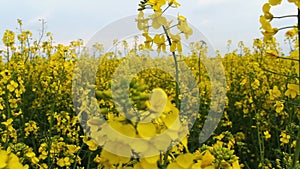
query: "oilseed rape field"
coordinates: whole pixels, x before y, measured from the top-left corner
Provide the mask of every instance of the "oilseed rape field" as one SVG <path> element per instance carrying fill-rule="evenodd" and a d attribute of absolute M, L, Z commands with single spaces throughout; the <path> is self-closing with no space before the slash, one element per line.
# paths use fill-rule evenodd
<path fill-rule="evenodd" d="M 300 12 L 294 15 L 278 16 L 271 13 L 271 8 L 281 5 L 282 0 L 268 0 L 262 7 L 262 16 L 256 19 L 261 23 L 262 38 L 253 40 L 253 46 L 247 46 L 241 41 L 237 48 L 222 54 L 213 51 L 209 43 L 203 40 L 191 41 L 185 46 L 183 42 L 197 35 L 197 30 L 191 27 L 186 17 L 179 15 L 174 19 L 166 17 L 168 11 L 179 8 L 181 4 L 175 0 L 142 0 L 137 8 L 138 14 L 133 21 L 140 32 L 140 37 L 134 36 L 134 43 L 124 40 L 113 42 L 114 47 L 109 51 L 105 51 L 100 41 L 87 47 L 82 40 L 75 40 L 68 44 L 56 44 L 52 32 L 45 32 L 44 37 L 34 40 L 32 31 L 23 29 L 23 20 L 17 19 L 18 31 L 7 30 L 2 33 L 0 56 L 0 169 L 54 169 L 58 168 L 75 169 L 209 169 L 300 169 L 299 159 L 300 149 L 300 119 L 299 30 L 299 22 L 277 28 L 272 26 L 272 20 L 294 17 L 300 20 Z M 278 31 L 283 32 L 290 49 L 285 53 L 276 39 Z M 299 10 L 300 2 L 296 0 L 287 0 Z M 153 29 L 161 32 L 151 33 Z M 228 46 L 232 45 L 229 39 Z"/>

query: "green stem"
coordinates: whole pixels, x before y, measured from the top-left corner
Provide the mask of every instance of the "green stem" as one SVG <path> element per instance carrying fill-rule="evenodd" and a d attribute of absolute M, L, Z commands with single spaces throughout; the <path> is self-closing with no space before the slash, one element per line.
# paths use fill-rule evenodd
<path fill-rule="evenodd" d="M 10 119 L 11 117 L 11 110 L 9 100 L 8 94 L 8 90 L 6 90 L 5 93 L 5 103 L 7 111 L 7 119 Z"/>
<path fill-rule="evenodd" d="M 9 62 L 9 58 L 10 52 L 9 51 L 9 47 L 7 45 L 7 64 Z"/>
<path fill-rule="evenodd" d="M 180 111 L 179 98 L 179 93 L 180 95 L 179 86 L 179 71 L 177 58 L 175 52 L 172 52 L 173 60 L 174 58 L 175 68 L 175 78 L 176 84 L 176 88 L 175 92 L 176 90 L 175 101 L 176 106 Z M 165 26 L 162 26 L 166 35 L 169 45 L 170 47 L 172 44 L 172 42 L 170 37 Z"/>
<path fill-rule="evenodd" d="M 52 142 L 52 132 L 54 117 L 55 109 L 57 101 L 57 97 L 56 96 L 52 104 L 50 115 L 49 127 L 47 135 L 48 134 L 49 134 L 48 147 L 48 167 L 52 162 L 51 163 L 50 153 Z M 53 83 L 53 81 L 52 81 L 54 78 L 55 80 L 54 75 L 53 77 L 49 84 L 49 85 Z M 55 93 L 55 97 L 58 93 L 56 92 L 60 90 L 59 86 L 58 89 Z M 50 58 L 49 59 L 50 61 Z"/>
<path fill-rule="evenodd" d="M 162 160 L 163 162 L 162 157 L 162 151 L 160 151 L 160 155 L 158 163 L 159 167 L 162 167 L 163 165 Z"/>
<path fill-rule="evenodd" d="M 169 5 L 163 10 L 161 16 L 165 11 L 166 13 L 167 9 L 172 5 Z"/>
<path fill-rule="evenodd" d="M 290 58 L 279 56 L 276 58 L 287 60 L 295 61 L 299 61 L 299 59 Z"/>
<path fill-rule="evenodd" d="M 299 142 L 300 144 L 300 131 L 298 131 L 296 144 L 295 153 L 293 161 L 293 168 L 296 168 L 296 165 L 299 160 L 300 145 Z"/>
<path fill-rule="evenodd" d="M 216 169 L 220 169 L 221 164 L 221 160 L 219 160 L 218 163 L 217 167 L 216 168 Z"/>
<path fill-rule="evenodd" d="M 91 160 L 91 156 L 92 152 L 88 152 L 88 160 L 87 169 L 90 169 Z"/>
<path fill-rule="evenodd" d="M 165 30 L 169 30 L 179 25 L 180 24 L 177 24 L 173 25 L 167 28 L 165 26 Z M 159 34 L 160 35 L 166 34 L 164 33 L 166 32 Z"/>
<path fill-rule="evenodd" d="M 47 165 L 49 166 L 52 164 L 51 159 L 51 154 L 50 149 L 51 151 L 52 142 L 51 138 L 48 138 L 47 143 L 47 152 L 48 150 L 47 155 Z M 50 168 L 52 167 L 48 167 Z"/>
<path fill-rule="evenodd" d="M 276 74 L 277 75 L 286 77 L 291 78 L 295 78 L 295 76 L 291 76 L 286 74 L 279 73 L 265 68 L 263 67 L 261 67 L 262 70 L 269 73 Z"/>
<path fill-rule="evenodd" d="M 263 146 L 264 148 L 263 142 L 261 138 L 260 131 L 259 121 L 256 122 L 257 128 L 257 134 L 259 147 L 260 151 L 259 149 L 260 155 L 260 159 L 263 164 L 264 162 L 264 151 Z M 256 114 L 257 114 L 256 110 L 255 113 Z"/>
<path fill-rule="evenodd" d="M 30 56 L 30 41 L 28 35 L 26 36 L 27 40 L 27 49 L 28 47 L 27 56 L 25 59 L 24 63 L 26 63 Z"/>
<path fill-rule="evenodd" d="M 164 158 L 163 161 L 164 159 L 162 169 L 166 169 L 167 168 L 168 158 L 170 151 L 171 150 L 166 150 L 168 151 L 164 154 Z"/>
<path fill-rule="evenodd" d="M 80 148 L 77 153 L 77 155 L 76 155 L 74 164 L 73 169 L 76 169 L 77 163 L 77 158 L 81 152 L 84 145 L 84 144 L 83 142 Z"/>

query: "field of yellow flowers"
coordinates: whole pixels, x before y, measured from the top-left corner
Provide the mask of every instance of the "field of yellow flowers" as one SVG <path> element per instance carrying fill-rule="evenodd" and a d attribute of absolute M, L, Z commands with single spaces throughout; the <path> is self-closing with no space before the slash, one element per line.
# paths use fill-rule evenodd
<path fill-rule="evenodd" d="M 33 41 L 31 32 L 22 29 L 22 21 L 18 20 L 20 28 L 18 33 L 7 29 L 3 34 L 2 41 L 4 47 L 0 52 L 0 169 L 34 168 L 45 169 L 65 168 L 70 169 L 131 169 L 147 169 L 151 168 L 170 169 L 254 169 L 258 168 L 299 169 L 300 135 L 299 43 L 298 30 L 295 26 L 280 29 L 292 28 L 286 32 L 285 37 L 290 46 L 289 54 L 285 57 L 273 35 L 280 30 L 271 26 L 270 22 L 274 18 L 269 9 L 282 1 L 271 0 L 263 6 L 264 15 L 260 19 L 264 35 L 264 39 L 254 39 L 252 47 L 247 47 L 240 41 L 239 48 L 222 55 L 217 52 L 215 58 L 208 55 L 208 48 L 203 41 L 190 43 L 188 55 L 182 55 L 181 34 L 185 35 L 186 39 L 194 33 L 184 16 L 178 15 L 178 23 L 174 27 L 162 14 L 170 7 L 177 8 L 180 4 L 174 0 L 165 1 L 143 0 L 140 4 L 137 25 L 146 41 L 133 50 L 129 48 L 123 40 L 123 49 L 113 52 L 103 52 L 102 46 L 98 43 L 89 48 L 85 47 L 82 41 L 73 41 L 68 45 L 54 44 L 52 34 L 47 32 L 46 38 Z M 162 57 L 149 57 L 146 51 L 156 45 L 158 54 L 169 49 L 170 54 Z M 162 28 L 164 32 L 151 37 L 148 32 L 150 27 L 155 29 Z M 150 8 L 154 13 L 148 18 L 142 12 Z M 180 33 L 174 34 L 169 30 L 176 26 Z M 298 1 L 288 1 L 299 6 Z M 205 140 L 203 133 L 209 137 Z M 214 77 L 210 76 L 213 69 Z M 166 10 L 161 9 L 166 4 Z M 225 104 L 219 104 L 223 99 Z"/>
<path fill-rule="evenodd" d="M 182 56 L 179 60 L 186 63 L 192 72 L 196 79 L 200 96 L 200 108 L 195 121 L 189 131 L 182 127 L 176 127 L 167 139 L 159 140 L 147 145 L 149 150 L 158 151 L 157 155 L 141 157 L 139 152 L 146 147 L 137 144 L 117 143 L 110 141 L 101 141 L 105 135 L 97 135 L 102 129 L 98 127 L 101 122 L 93 112 L 87 97 L 92 91 L 102 115 L 115 130 L 128 136 L 140 138 L 152 136 L 164 130 L 177 121 L 178 110 L 175 106 L 174 99 L 176 95 L 174 79 L 163 71 L 155 69 L 146 69 L 138 73 L 130 82 L 129 97 L 135 110 L 126 114 L 126 116 L 143 111 L 149 112 L 149 95 L 151 91 L 156 90 L 160 99 L 165 99 L 167 108 L 159 110 L 163 114 L 154 122 L 140 124 L 132 119 L 142 116 L 131 115 L 132 121 L 127 120 L 114 103 L 111 89 L 113 74 L 122 62 L 129 58 L 138 62 L 141 58 L 147 61 L 147 57 L 131 54 L 124 58 L 117 57 L 115 53 L 104 53 L 100 57 L 91 55 L 84 48 L 82 42 L 76 40 L 69 45 L 52 45 L 53 38 L 49 32 L 47 41 L 31 43 L 27 40 L 32 36 L 31 31 L 24 31 L 18 34 L 8 30 L 4 34 L 2 39 L 6 49 L 1 51 L 0 70 L 0 131 L 1 135 L 0 144 L 0 168 L 132 168 L 223 168 L 290 168 L 293 162 L 299 125 L 299 73 L 298 50 L 292 50 L 289 56 L 279 58 L 277 41 L 266 43 L 258 39 L 254 40 L 252 49 L 242 45 L 240 49 L 231 52 L 220 58 L 224 66 L 227 86 L 226 103 L 222 118 L 217 128 L 211 137 L 205 142 L 200 144 L 198 138 L 208 112 L 211 99 L 210 80 L 202 62 L 206 57 L 199 42 L 190 46 L 193 52 L 190 56 Z M 76 90 L 79 94 L 78 103 L 73 102 L 72 87 L 73 79 L 83 72 L 75 70 L 75 63 L 81 60 L 89 60 L 83 65 L 88 72 L 89 63 L 99 62 L 101 58 L 101 63 L 98 68 L 95 84 L 85 84 L 95 86 L 95 90 Z M 108 144 L 112 144 L 121 153 L 131 151 L 130 157 L 119 156 L 102 148 Z M 293 48 L 297 49 L 297 29 L 288 32 L 286 37 L 295 42 Z M 160 141 L 165 141 L 170 147 L 167 152 L 160 151 L 166 147 L 161 146 Z M 170 58 L 157 58 L 160 63 L 170 63 Z M 175 140 L 185 132 L 189 133 L 181 140 Z M 95 55 L 102 53 L 95 47 Z M 155 98 L 150 100 L 150 104 L 155 104 Z"/>

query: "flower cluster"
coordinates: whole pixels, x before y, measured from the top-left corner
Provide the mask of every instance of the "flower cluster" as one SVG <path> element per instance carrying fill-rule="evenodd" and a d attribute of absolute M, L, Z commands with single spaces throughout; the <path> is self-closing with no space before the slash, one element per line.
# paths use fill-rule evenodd
<path fill-rule="evenodd" d="M 145 43 L 144 41 L 145 48 L 152 50 L 153 43 L 157 46 L 157 52 L 160 53 L 161 51 L 166 52 L 166 46 L 170 45 L 170 52 L 172 53 L 176 51 L 180 54 L 182 53 L 181 34 L 182 32 L 187 40 L 193 33 L 193 29 L 188 26 L 187 20 L 183 15 L 178 15 L 177 20 L 177 24 L 171 26 L 173 20 L 169 21 L 165 16 L 163 16 L 166 11 L 170 8 L 177 8 L 181 5 L 175 0 L 142 0 L 139 5 L 140 6 L 139 11 L 138 18 L 136 19 L 137 23 L 137 26 L 139 30 L 143 31 L 143 35 L 145 38 Z M 157 29 L 162 29 L 163 33 L 161 34 L 157 34 L 152 37 L 149 34 L 149 28 Z M 154 13 L 148 16 L 145 16 L 144 11 L 149 9 Z M 171 32 L 171 28 L 175 27 L 179 28 L 177 33 Z M 167 39 L 168 45 L 165 44 Z"/>
<path fill-rule="evenodd" d="M 262 33 L 264 36 L 264 40 L 267 41 L 271 40 L 276 33 L 280 30 L 291 28 L 293 28 L 296 26 L 287 26 L 280 28 L 273 28 L 270 22 L 274 19 L 281 19 L 291 17 L 297 17 L 297 15 L 276 16 L 274 16 L 271 12 L 271 7 L 277 6 L 281 4 L 282 2 L 282 0 L 269 0 L 268 2 L 263 5 L 262 10 L 264 15 L 260 16 L 261 29 L 263 30 Z M 298 9 L 299 7 L 299 2 L 295 0 L 288 0 L 288 2 L 293 3 L 295 4 Z"/>

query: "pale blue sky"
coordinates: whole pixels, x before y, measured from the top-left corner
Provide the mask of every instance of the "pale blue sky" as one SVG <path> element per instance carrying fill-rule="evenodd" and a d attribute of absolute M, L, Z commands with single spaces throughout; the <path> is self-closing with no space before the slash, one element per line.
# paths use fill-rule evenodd
<path fill-rule="evenodd" d="M 40 28 L 39 18 L 44 18 L 47 22 L 47 31 L 53 32 L 55 42 L 60 43 L 66 43 L 80 38 L 87 42 L 97 31 L 116 20 L 120 19 L 124 17 L 137 14 L 138 0 L 46 0 L 1 0 L 0 13 L 0 28 L 1 38 L 5 29 L 16 30 L 18 18 L 22 19 L 24 24 L 24 29 L 29 29 L 37 36 Z M 262 13 L 261 6 L 268 0 L 177 0 L 182 4 L 180 8 L 175 10 L 171 9 L 169 14 L 176 15 L 179 13 L 187 17 L 189 22 L 191 23 L 201 31 L 216 49 L 220 49 L 222 53 L 226 53 L 226 46 L 227 40 L 232 40 L 233 44 L 232 48 L 236 47 L 239 41 L 243 40 L 247 46 L 252 46 L 252 39 L 262 37 L 259 28 L 259 17 Z M 272 12 L 277 15 L 286 14 L 296 14 L 296 8 L 291 4 L 286 3 L 284 6 L 272 9 Z M 274 21 L 274 25 L 281 25 L 283 26 L 296 24 L 296 19 L 287 19 L 283 21 Z M 283 33 L 279 33 L 277 37 L 283 43 Z"/>

